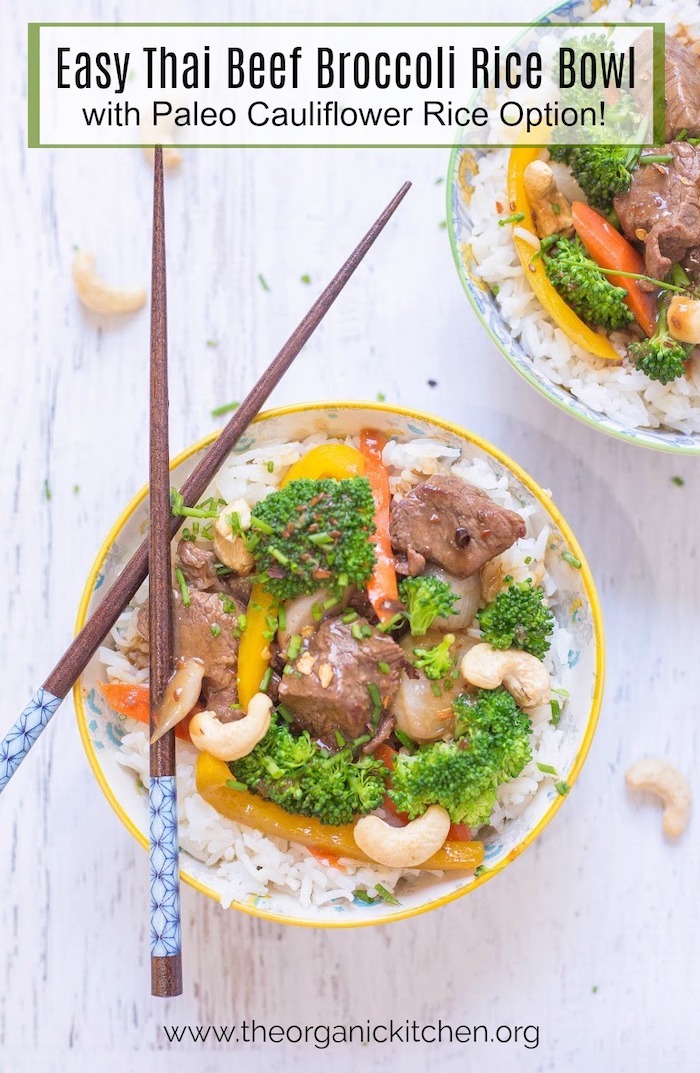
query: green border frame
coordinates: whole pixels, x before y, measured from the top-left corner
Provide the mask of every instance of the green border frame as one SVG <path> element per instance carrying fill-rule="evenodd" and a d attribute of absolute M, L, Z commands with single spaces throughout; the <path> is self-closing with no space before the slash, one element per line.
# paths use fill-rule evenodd
<path fill-rule="evenodd" d="M 218 28 L 222 27 L 257 28 L 322 27 L 337 28 L 377 27 L 388 28 L 476 28 L 485 26 L 526 30 L 549 25 L 541 22 L 476 23 L 472 22 L 330 22 L 147 22 L 37 22 L 28 24 L 28 148 L 124 149 L 143 148 L 156 143 L 130 142 L 116 143 L 42 143 L 40 133 L 40 30 L 44 27 L 56 28 L 91 27 L 134 28 L 143 27 L 188 28 Z M 454 131 L 448 141 L 435 143 L 320 143 L 190 143 L 177 141 L 178 148 L 189 149 L 223 148 L 242 149 L 454 149 Z M 665 124 L 665 23 L 639 22 L 633 25 L 643 28 L 651 28 L 653 36 L 653 69 L 654 85 L 653 108 L 653 139 L 639 144 L 643 147 L 662 143 Z M 513 148 L 516 143 L 500 143 L 496 146 L 488 143 L 462 142 L 460 148 Z M 629 23 L 599 22 L 585 22 L 586 28 L 629 27 Z M 584 24 L 560 22 L 555 26 L 579 29 Z M 545 147 L 547 143 L 543 142 L 535 144 Z"/>

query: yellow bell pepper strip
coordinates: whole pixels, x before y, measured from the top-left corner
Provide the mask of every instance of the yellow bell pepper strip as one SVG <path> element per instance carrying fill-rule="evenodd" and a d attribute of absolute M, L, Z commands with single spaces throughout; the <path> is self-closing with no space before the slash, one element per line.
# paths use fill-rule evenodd
<path fill-rule="evenodd" d="M 339 480 L 365 475 L 365 459 L 362 453 L 350 446 L 342 444 L 323 444 L 313 448 L 292 465 L 279 486 L 283 487 L 292 481 L 303 478 L 314 479 L 325 479 L 330 478 Z"/>
<path fill-rule="evenodd" d="M 550 317 L 562 329 L 572 342 L 596 357 L 617 362 L 621 359 L 607 338 L 587 326 L 568 305 L 548 279 L 542 258 L 533 259 L 534 247 L 522 237 L 514 236 L 514 244 L 527 278 L 535 294 Z M 509 209 L 514 214 L 523 214 L 519 225 L 535 234 L 535 227 L 525 188 L 524 173 L 529 163 L 538 158 L 540 149 L 536 147 L 519 146 L 511 150 L 508 169 L 508 187 Z"/>
<path fill-rule="evenodd" d="M 246 623 L 241 635 L 238 658 L 238 698 L 243 711 L 247 712 L 248 706 L 253 696 L 260 691 L 261 683 L 267 671 L 271 656 L 270 641 L 263 635 L 271 631 L 268 619 L 276 617 L 277 609 L 276 600 L 256 582 L 252 588 L 246 613 Z"/>
<path fill-rule="evenodd" d="M 391 496 L 387 472 L 382 460 L 382 451 L 387 441 L 382 432 L 370 429 L 362 429 L 360 436 L 360 449 L 366 461 L 366 474 L 372 490 L 375 507 L 375 532 L 372 538 L 374 544 L 376 561 L 372 576 L 367 586 L 368 596 L 381 623 L 388 621 L 396 612 L 398 600 L 398 589 L 395 565 L 389 534 Z"/>
<path fill-rule="evenodd" d="M 270 632 L 270 619 L 277 616 L 277 604 L 272 596 L 257 583 L 253 585 L 246 614 L 246 625 L 242 632 L 238 660 L 238 695 L 241 706 L 245 712 L 250 701 L 259 690 L 270 661 L 270 641 L 263 635 Z M 279 487 L 283 487 L 291 481 L 303 478 L 317 479 L 328 478 L 340 480 L 363 475 L 365 468 L 365 458 L 359 451 L 350 446 L 342 444 L 323 444 L 313 448 L 291 466 Z"/>
<path fill-rule="evenodd" d="M 337 826 L 323 825 L 317 819 L 290 814 L 273 803 L 247 791 L 230 788 L 226 784 L 232 777 L 227 764 L 207 753 L 199 753 L 196 766 L 196 787 L 201 796 L 221 814 L 234 821 L 248 825 L 268 836 L 286 839 L 301 844 L 318 854 L 369 860 L 358 848 L 353 838 L 353 825 Z M 483 860 L 484 854 L 483 843 L 476 841 L 449 841 L 420 867 L 429 870 L 456 870 L 473 871 Z"/>

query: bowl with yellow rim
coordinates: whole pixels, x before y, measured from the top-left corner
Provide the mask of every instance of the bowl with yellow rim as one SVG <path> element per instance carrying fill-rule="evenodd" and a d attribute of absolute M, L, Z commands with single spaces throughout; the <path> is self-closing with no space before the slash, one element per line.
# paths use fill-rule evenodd
<path fill-rule="evenodd" d="M 580 376 L 560 367 L 561 346 L 576 345 L 577 353 L 609 364 L 614 377 L 620 362 L 606 335 L 594 331 L 580 320 L 548 283 L 542 262 L 532 259 L 533 247 L 522 233 L 535 230 L 521 177 L 525 166 L 540 150 L 524 145 L 510 152 L 507 182 L 493 166 L 493 153 L 509 153 L 507 149 L 471 148 L 459 144 L 452 150 L 447 177 L 447 227 L 455 265 L 468 299 L 486 333 L 511 366 L 544 397 L 583 423 L 624 441 L 673 454 L 700 455 L 700 433 L 679 431 L 696 420 L 697 406 L 693 403 L 690 383 L 671 408 L 679 428 L 665 427 L 658 413 L 645 404 L 656 400 L 659 383 L 649 380 L 643 390 L 621 389 L 614 399 L 607 399 L 607 377 L 601 382 L 579 383 Z M 510 298 L 511 314 L 505 316 L 495 285 L 492 290 L 482 277 L 474 250 L 475 222 L 479 217 L 473 206 L 474 191 L 481 182 L 493 205 L 494 222 L 514 213 L 520 218 L 513 237 L 522 268 L 537 297 L 542 318 L 559 331 L 547 337 L 548 343 L 533 343 L 533 326 L 527 322 L 521 297 Z M 603 23 L 608 10 L 608 0 L 562 0 L 532 25 L 578 24 L 584 20 Z M 670 23 L 673 6 L 658 0 L 631 0 L 624 12 L 617 8 L 615 20 Z M 543 350 L 535 361 L 533 347 Z M 494 255 L 494 246 L 488 245 L 489 259 Z M 508 275 L 515 270 L 509 264 Z"/>
<path fill-rule="evenodd" d="M 484 862 L 475 873 L 447 870 L 440 876 L 427 872 L 397 895 L 397 905 L 379 901 L 368 905 L 361 897 L 322 906 L 303 906 L 293 895 L 274 891 L 232 902 L 233 908 L 278 922 L 323 927 L 354 927 L 397 920 L 439 907 L 473 890 L 504 869 L 534 841 L 565 801 L 583 765 L 596 728 L 602 696 L 604 673 L 604 646 L 601 613 L 592 577 L 577 541 L 547 492 L 504 454 L 467 430 L 435 417 L 382 404 L 343 402 L 299 405 L 262 413 L 246 432 L 234 452 L 298 441 L 320 434 L 336 439 L 355 436 L 364 428 L 374 428 L 401 442 L 425 438 L 459 451 L 465 460 L 485 460 L 498 481 L 505 479 L 517 503 L 527 510 L 536 533 L 548 526 L 546 565 L 558 588 L 557 622 L 566 628 L 570 696 L 559 726 L 562 733 L 558 786 L 541 786 L 523 813 L 486 837 Z M 148 843 L 148 807 L 145 787 L 133 772 L 118 762 L 123 737 L 140 725 L 110 710 L 99 689 L 106 670 L 96 655 L 73 689 L 79 730 L 93 772 L 102 791 L 127 829 L 145 848 Z M 79 608 L 77 626 L 79 630 L 143 538 L 148 520 L 147 490 L 143 489 L 126 507 L 106 537 L 88 577 Z M 220 902 L 227 885 L 216 870 L 185 851 L 181 853 L 181 879 L 202 893 Z M 207 802 L 225 814 L 227 797 L 237 792 L 224 786 L 228 772 L 220 762 L 204 763 L 198 769 L 198 787 Z M 210 436 L 187 449 L 172 462 L 173 486 L 180 486 L 214 437 Z M 298 840 L 307 844 L 303 830 Z"/>

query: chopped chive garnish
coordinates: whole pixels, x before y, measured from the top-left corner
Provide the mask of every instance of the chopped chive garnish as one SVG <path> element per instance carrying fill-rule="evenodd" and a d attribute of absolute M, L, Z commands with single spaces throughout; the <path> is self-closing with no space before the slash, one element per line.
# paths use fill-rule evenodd
<path fill-rule="evenodd" d="M 184 498 L 180 492 L 176 489 L 171 489 L 171 513 L 175 516 L 182 516 L 198 518 L 214 518 L 218 516 L 219 511 L 206 504 L 211 504 L 211 500 L 205 502 L 198 507 L 188 507 L 185 505 Z"/>
<path fill-rule="evenodd" d="M 313 620 L 317 622 L 322 618 L 323 614 L 323 609 L 319 603 L 313 603 L 311 611 Z"/>
<path fill-rule="evenodd" d="M 383 392 L 377 392 L 376 397 L 376 401 L 382 403 L 386 401 L 386 394 Z"/>
<path fill-rule="evenodd" d="M 268 460 L 266 464 L 266 466 L 268 473 L 272 473 L 274 472 L 275 464 L 273 460 Z"/>
<path fill-rule="evenodd" d="M 398 906 L 401 904 L 381 883 L 375 883 L 375 889 L 384 902 L 390 905 Z"/>
<path fill-rule="evenodd" d="M 79 494 L 80 490 L 80 486 L 78 484 L 74 484 L 72 490 L 74 495 L 75 494 Z"/>
<path fill-rule="evenodd" d="M 338 598 L 334 596 L 331 596 L 323 602 L 323 609 L 328 610 L 335 606 L 338 602 Z"/>
<path fill-rule="evenodd" d="M 439 223 L 440 230 L 441 229 L 446 229 L 447 227 L 447 221 L 442 219 Z"/>
<path fill-rule="evenodd" d="M 671 478 L 673 484 L 679 487 L 684 486 L 685 482 L 682 477 L 676 475 Z"/>
<path fill-rule="evenodd" d="M 354 638 L 359 641 L 363 639 L 362 629 L 359 623 L 356 622 L 351 625 L 351 633 Z"/>
<path fill-rule="evenodd" d="M 342 733 L 339 729 L 335 728 L 334 731 L 334 735 L 339 748 L 343 748 L 346 744 L 346 740 Z"/>
<path fill-rule="evenodd" d="M 431 681 L 431 690 L 434 696 L 437 698 L 441 697 L 443 695 L 443 691 L 438 681 Z"/>
<path fill-rule="evenodd" d="M 238 401 L 234 401 L 227 404 L 224 404 L 211 410 L 211 417 L 217 417 L 222 416 L 239 408 L 240 404 Z"/>
<path fill-rule="evenodd" d="M 358 889 L 354 891 L 354 898 L 361 903 L 367 905 L 375 905 L 380 899 L 377 897 L 373 898 L 369 896 L 366 890 Z"/>
<path fill-rule="evenodd" d="M 302 274 L 300 278 L 300 281 L 305 284 L 308 285 L 311 283 L 311 279 L 310 275 L 306 274 Z"/>
<path fill-rule="evenodd" d="M 381 673 L 385 675 L 390 674 L 391 670 L 389 664 L 384 661 L 379 661 L 377 664 L 378 669 Z"/>
<path fill-rule="evenodd" d="M 487 871 L 487 867 L 482 863 L 475 869 L 474 873 L 474 877 L 477 878 L 482 875 Z"/>
<path fill-rule="evenodd" d="M 213 339 L 210 339 L 206 341 L 206 346 L 210 348 L 217 348 L 219 344 L 217 340 Z"/>
<path fill-rule="evenodd" d="M 51 499 L 52 493 L 48 478 L 46 478 L 43 484 L 43 488 L 44 496 L 47 501 Z"/>
<path fill-rule="evenodd" d="M 373 632 L 372 628 L 368 625 L 363 625 L 361 628 L 361 634 L 362 638 L 367 639 L 371 638 L 373 636 Z"/>
<path fill-rule="evenodd" d="M 284 606 L 280 605 L 278 612 L 278 625 L 280 630 L 286 629 L 286 612 Z"/>
<path fill-rule="evenodd" d="M 349 624 L 355 621 L 358 617 L 358 613 L 354 610 L 346 611 L 342 616 L 342 620 L 345 624 Z"/>
<path fill-rule="evenodd" d="M 378 724 L 382 709 L 382 700 L 378 689 L 375 683 L 370 682 L 367 687 L 373 705 L 372 722 L 374 727 Z"/>
<path fill-rule="evenodd" d="M 552 687 L 551 693 L 552 692 L 565 699 L 569 699 L 570 695 L 569 691 L 563 688 L 558 688 Z"/>
<path fill-rule="evenodd" d="M 216 637 L 220 635 L 221 631 L 221 626 L 217 623 L 213 623 L 210 627 L 210 631 L 212 636 Z"/>
<path fill-rule="evenodd" d="M 552 714 L 550 722 L 553 726 L 558 726 L 561 718 L 561 706 L 558 700 L 552 699 L 550 702 L 550 706 Z"/>
<path fill-rule="evenodd" d="M 560 795 L 564 796 L 569 793 L 570 787 L 568 783 L 564 781 L 560 781 L 555 784 L 555 788 Z"/>
<path fill-rule="evenodd" d="M 263 290 L 269 293 L 271 289 L 262 273 L 258 273 L 258 280 Z"/>
<path fill-rule="evenodd" d="M 175 573 L 182 599 L 183 605 L 186 607 L 190 606 L 190 599 L 188 587 L 183 573 L 181 569 L 177 567 Z"/>
<path fill-rule="evenodd" d="M 230 789 L 241 792 L 248 790 L 248 786 L 238 780 L 230 779 L 224 784 Z"/>
<path fill-rule="evenodd" d="M 264 521 L 253 516 L 251 518 L 251 528 L 258 530 L 267 535 L 271 535 L 273 532 L 273 527 Z"/>
<path fill-rule="evenodd" d="M 398 741 L 411 753 L 415 751 L 415 745 L 405 732 L 399 729 L 395 729 L 394 734 Z"/>
<path fill-rule="evenodd" d="M 556 769 L 552 766 L 547 764 L 537 762 L 537 768 L 543 773 L 551 775 L 556 775 L 557 773 Z"/>
<path fill-rule="evenodd" d="M 287 659 L 291 660 L 295 660 L 301 651 L 302 641 L 302 637 L 298 634 L 292 634 L 287 647 Z"/>
<path fill-rule="evenodd" d="M 562 558 L 574 568 L 577 569 L 581 569 L 582 564 L 580 560 L 577 558 L 567 549 L 562 554 Z"/>
<path fill-rule="evenodd" d="M 502 227 L 511 224 L 516 224 L 525 219 L 525 214 L 522 212 L 515 212 L 507 217 L 503 218 L 498 221 L 498 225 Z"/>
<path fill-rule="evenodd" d="M 308 538 L 310 542 L 319 547 L 331 547 L 333 544 L 333 540 L 329 533 L 325 532 L 309 534 Z"/>
<path fill-rule="evenodd" d="M 268 667 L 263 676 L 261 680 L 259 688 L 261 692 L 266 693 L 269 686 L 272 675 L 272 668 Z"/>
<path fill-rule="evenodd" d="M 290 562 L 289 558 L 283 552 L 276 548 L 272 547 L 269 550 L 270 555 L 272 555 L 280 564 L 284 566 L 288 566 Z"/>
<path fill-rule="evenodd" d="M 247 615 L 245 613 L 238 615 L 237 623 L 237 627 L 240 631 L 244 631 L 246 627 L 247 623 Z"/>
<path fill-rule="evenodd" d="M 285 722 L 285 723 L 289 724 L 293 721 L 293 717 L 291 712 L 283 705 L 279 705 L 277 709 L 278 713 Z"/>

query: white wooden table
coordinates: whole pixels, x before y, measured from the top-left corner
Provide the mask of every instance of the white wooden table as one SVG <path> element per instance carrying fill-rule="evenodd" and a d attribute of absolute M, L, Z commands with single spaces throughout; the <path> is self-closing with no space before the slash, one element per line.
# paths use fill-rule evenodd
<path fill-rule="evenodd" d="M 211 408 L 242 396 L 379 209 L 407 177 L 415 188 L 272 401 L 376 397 L 432 411 L 470 427 L 503 448 L 553 492 L 590 558 L 606 612 L 610 675 L 601 723 L 588 763 L 569 802 L 535 846 L 493 883 L 439 912 L 382 929 L 338 933 L 286 928 L 223 910 L 186 887 L 183 891 L 185 993 L 167 1004 L 148 997 L 147 856 L 119 824 L 90 774 L 68 701 L 0 803 L 0 1003 L 1 1069 L 10 1071 L 256 1070 L 386 1069 L 608 1071 L 696 1070 L 700 1032 L 695 1001 L 699 924 L 697 824 L 675 848 L 662 841 L 659 811 L 628 799 L 622 777 L 628 762 L 648 752 L 669 756 L 691 776 L 699 768 L 698 464 L 624 446 L 562 415 L 521 381 L 486 338 L 461 291 L 444 230 L 446 151 L 227 151 L 190 152 L 167 188 L 173 451 L 214 428 Z M 110 523 L 146 478 L 148 313 L 114 329 L 102 329 L 82 313 L 73 294 L 69 272 L 74 244 L 95 251 L 108 279 L 148 282 L 152 178 L 139 151 L 25 151 L 25 16 L 6 4 L 2 17 L 0 202 L 3 216 L 0 483 L 5 522 L 0 627 L 4 731 L 68 642 L 86 572 Z M 540 1025 L 538 1049 L 504 1044 L 305 1047 L 301 1045 L 168 1044 L 161 1025 L 302 1024 L 384 1022 L 399 1021 Z M 144 9 L 134 0 L 35 0 L 30 17 L 50 19 L 320 19 L 349 17 L 349 7 L 306 0 L 186 3 Z M 353 0 L 354 19 L 515 18 L 508 0 L 472 3 Z M 529 0 L 516 16 L 536 15 L 540 5 Z"/>

